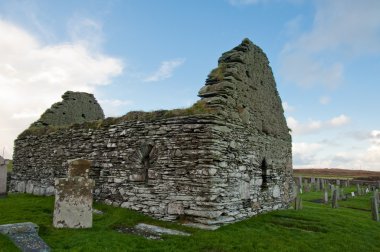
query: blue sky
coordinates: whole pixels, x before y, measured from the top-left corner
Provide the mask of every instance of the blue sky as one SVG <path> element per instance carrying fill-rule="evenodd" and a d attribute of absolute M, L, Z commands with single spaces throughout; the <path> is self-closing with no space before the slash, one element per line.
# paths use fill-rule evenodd
<path fill-rule="evenodd" d="M 124 114 L 131 110 L 143 110 L 168 109 L 188 106 L 197 100 L 197 92 L 203 85 L 208 73 L 215 67 L 221 54 L 239 44 L 243 38 L 248 37 L 265 51 L 269 59 L 285 109 L 285 113 L 293 138 L 293 162 L 295 167 L 329 167 L 380 170 L 380 118 L 379 114 L 380 74 L 380 0 L 356 0 L 217 0 L 199 1 L 151 0 L 119 0 L 77 1 L 21 0 L 0 2 L 0 90 L 0 145 L 9 159 L 12 155 L 13 141 L 19 134 L 67 90 L 93 92 L 108 116 L 115 116 Z"/>

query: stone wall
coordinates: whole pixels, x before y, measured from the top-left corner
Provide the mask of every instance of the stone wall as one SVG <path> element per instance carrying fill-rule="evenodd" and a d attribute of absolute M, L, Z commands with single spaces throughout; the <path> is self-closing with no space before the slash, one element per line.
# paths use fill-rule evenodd
<path fill-rule="evenodd" d="M 126 122 L 98 130 L 85 129 L 79 130 L 68 129 L 42 136 L 29 136 L 17 139 L 14 157 L 14 171 L 11 183 L 12 191 L 45 195 L 54 194 L 54 178 L 66 177 L 67 161 L 78 157 L 91 160 L 93 165 L 90 173 L 95 182 L 95 199 L 116 206 L 131 208 L 159 218 L 172 219 L 185 215 L 193 221 L 209 224 L 236 220 L 272 209 L 286 208 L 290 198 L 289 184 L 291 179 L 291 155 L 288 142 L 265 135 L 253 135 L 243 127 L 228 123 L 215 116 L 198 116 L 163 120 L 155 122 Z M 267 171 L 264 175 L 261 167 L 264 157 L 267 164 Z M 267 185 L 262 185 L 265 176 Z"/>
<path fill-rule="evenodd" d="M 62 96 L 62 101 L 54 104 L 41 115 L 40 119 L 33 123 L 31 127 L 45 127 L 51 125 L 57 126 L 61 126 L 68 125 L 76 123 L 81 123 L 93 120 L 104 119 L 104 114 L 102 109 L 95 98 L 93 94 L 82 92 L 78 92 L 66 91 Z"/>
<path fill-rule="evenodd" d="M 92 160 L 90 175 L 95 181 L 94 199 L 99 201 L 118 206 L 134 209 L 160 219 L 173 220 L 179 218 L 193 222 L 209 225 L 232 222 L 266 211 L 287 208 L 293 196 L 291 140 L 283 113 L 281 102 L 268 61 L 263 51 L 248 40 L 244 40 L 241 45 L 222 55 L 218 67 L 211 72 L 205 86 L 199 93 L 202 102 L 208 109 L 206 113 L 142 121 L 137 120 L 117 121 L 113 124 L 99 127 L 70 127 L 41 135 L 21 134 L 15 143 L 14 160 L 14 169 L 10 186 L 12 191 L 45 195 L 54 194 L 54 178 L 66 177 L 67 160 L 78 158 Z"/>

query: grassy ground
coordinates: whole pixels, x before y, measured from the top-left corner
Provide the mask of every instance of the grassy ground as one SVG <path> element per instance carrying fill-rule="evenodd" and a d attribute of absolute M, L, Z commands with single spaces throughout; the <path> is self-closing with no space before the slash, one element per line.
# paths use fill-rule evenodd
<path fill-rule="evenodd" d="M 369 201 L 370 195 L 362 196 L 339 202 L 341 207 L 337 209 L 332 209 L 330 204 L 326 205 L 310 201 L 322 198 L 322 192 L 310 192 L 302 195 L 304 208 L 302 211 L 286 210 L 276 211 L 223 227 L 215 231 L 207 231 L 188 228 L 177 224 L 158 221 L 127 209 L 115 208 L 101 204 L 95 204 L 95 208 L 104 211 L 105 215 L 94 215 L 94 228 L 86 230 L 54 229 L 52 225 L 53 198 L 24 195 L 10 195 L 4 199 L 0 199 L 0 224 L 31 221 L 40 226 L 39 234 L 54 251 L 347 251 L 380 251 L 380 223 L 372 221 Z M 117 226 L 132 226 L 140 222 L 149 223 L 182 230 L 192 233 L 191 237 L 164 236 L 164 240 L 148 240 L 142 237 L 130 234 L 119 233 L 113 230 Z M 0 236 L 0 251 L 17 251 L 5 236 Z"/>

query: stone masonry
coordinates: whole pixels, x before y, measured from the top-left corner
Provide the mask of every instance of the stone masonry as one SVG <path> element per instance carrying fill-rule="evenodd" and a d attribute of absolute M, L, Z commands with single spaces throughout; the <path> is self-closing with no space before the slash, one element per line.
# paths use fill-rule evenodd
<path fill-rule="evenodd" d="M 55 186 L 56 190 L 54 211 L 53 226 L 59 228 L 88 228 L 92 227 L 92 209 L 93 197 L 92 193 L 94 186 L 94 181 L 88 178 L 91 163 L 88 160 L 80 159 L 69 160 L 68 177 L 66 178 L 60 178 L 55 180 Z"/>
<path fill-rule="evenodd" d="M 211 71 L 205 85 L 199 92 L 200 102 L 206 108 L 206 112 L 143 120 L 126 120 L 100 127 L 69 127 L 41 135 L 23 134 L 15 141 L 14 162 L 14 170 L 10 186 L 13 192 L 28 192 L 42 195 L 49 194 L 54 186 L 54 178 L 67 176 L 66 161 L 78 157 L 91 160 L 92 166 L 89 176 L 95 180 L 94 199 L 115 206 L 133 209 L 160 219 L 173 220 L 180 218 L 188 222 L 206 225 L 215 225 L 237 221 L 267 211 L 288 208 L 294 198 L 293 193 L 291 138 L 283 113 L 282 105 L 268 60 L 262 50 L 246 38 L 240 45 L 222 55 L 218 62 L 218 67 Z"/>
<path fill-rule="evenodd" d="M 56 126 L 60 126 L 69 125 L 75 123 L 82 123 L 86 121 L 96 120 L 100 119 L 104 119 L 104 114 L 102 109 L 92 94 L 81 92 L 74 92 L 68 91 L 62 96 L 63 100 L 62 101 L 54 104 L 42 114 L 39 120 L 32 124 L 33 127 L 42 127 L 52 125 Z"/>

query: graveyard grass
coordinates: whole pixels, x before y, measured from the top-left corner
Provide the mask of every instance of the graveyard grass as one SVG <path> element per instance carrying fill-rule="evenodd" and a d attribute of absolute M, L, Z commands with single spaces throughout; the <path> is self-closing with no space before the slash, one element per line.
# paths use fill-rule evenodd
<path fill-rule="evenodd" d="M 52 219 L 54 198 L 19 194 L 11 194 L 6 198 L 0 199 L 0 224 L 32 221 L 40 226 L 39 234 L 54 251 L 380 251 L 380 222 L 372 221 L 370 209 L 370 194 L 339 202 L 339 208 L 333 210 L 330 204 L 314 203 L 313 200 L 322 199 L 323 192 L 303 193 L 303 210 L 297 211 L 292 209 L 276 211 L 261 215 L 233 224 L 222 227 L 215 231 L 208 231 L 189 228 L 175 223 L 158 221 L 131 210 L 113 207 L 95 203 L 94 208 L 103 211 L 103 215 L 94 215 L 93 228 L 80 230 L 68 229 L 56 229 L 52 227 Z M 141 222 L 191 232 L 191 237 L 163 236 L 163 240 L 149 240 L 136 235 L 115 232 L 116 227 L 126 226 L 130 227 Z M 0 234 L 0 251 L 18 251 L 11 242 L 4 236 Z M 345 192 L 355 191 L 354 186 L 350 189 L 346 187 Z"/>

